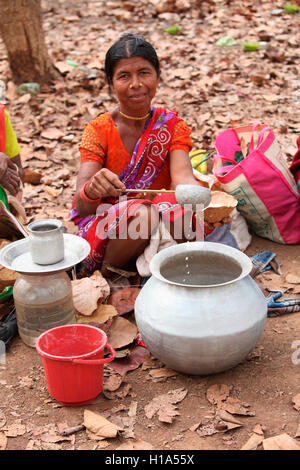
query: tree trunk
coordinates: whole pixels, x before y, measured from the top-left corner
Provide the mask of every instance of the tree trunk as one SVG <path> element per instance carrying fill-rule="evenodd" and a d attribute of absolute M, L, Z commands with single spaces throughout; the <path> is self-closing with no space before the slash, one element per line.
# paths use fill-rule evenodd
<path fill-rule="evenodd" d="M 0 10 L 1 14 L 0 27 L 0 33 L 7 50 L 10 67 L 13 77 L 13 81 L 17 84 L 28 82 L 46 83 L 57 77 L 57 73 L 53 66 L 47 51 L 42 23 L 41 0 L 0 0 Z"/>

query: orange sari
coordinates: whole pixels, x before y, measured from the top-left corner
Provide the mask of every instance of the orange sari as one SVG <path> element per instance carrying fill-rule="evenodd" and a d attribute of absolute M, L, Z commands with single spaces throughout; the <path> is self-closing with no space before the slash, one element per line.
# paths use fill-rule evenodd
<path fill-rule="evenodd" d="M 137 189 L 137 193 L 149 188 L 154 189 L 170 188 L 171 181 L 169 167 L 170 152 L 179 148 L 184 149 L 188 154 L 192 147 L 189 127 L 178 117 L 176 112 L 158 108 L 152 108 L 151 114 L 131 156 L 126 152 L 110 114 L 106 113 L 90 123 L 86 129 L 80 147 L 81 161 L 98 161 L 105 167 L 116 173 L 128 189 Z M 132 218 L 142 203 L 154 204 L 159 212 L 170 213 L 170 221 L 182 216 L 183 210 L 178 204 L 174 195 L 166 195 L 156 196 L 153 202 L 141 199 L 119 200 L 115 198 L 105 200 L 98 206 L 97 214 L 83 218 L 79 217 L 74 207 L 69 216 L 79 228 L 78 235 L 86 239 L 92 245 L 90 254 L 83 263 L 85 274 L 90 274 L 101 267 L 107 243 L 110 238 L 119 236 L 127 227 L 128 219 Z"/>

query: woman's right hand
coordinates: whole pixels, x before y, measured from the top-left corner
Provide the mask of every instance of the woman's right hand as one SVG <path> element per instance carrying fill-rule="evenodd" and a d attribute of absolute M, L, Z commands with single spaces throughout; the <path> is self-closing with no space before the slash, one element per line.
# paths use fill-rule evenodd
<path fill-rule="evenodd" d="M 19 176 L 18 171 L 16 166 L 6 154 L 0 152 L 0 183 L 4 189 L 6 189 L 10 194 L 14 196 L 18 193 L 20 186 L 21 181 Z"/>
<path fill-rule="evenodd" d="M 102 198 L 101 199 L 112 197 L 116 197 L 119 196 L 121 192 L 126 192 L 126 187 L 120 180 L 116 174 L 105 168 L 102 168 L 91 177 L 85 187 L 85 192 L 87 196 L 92 199 Z"/>

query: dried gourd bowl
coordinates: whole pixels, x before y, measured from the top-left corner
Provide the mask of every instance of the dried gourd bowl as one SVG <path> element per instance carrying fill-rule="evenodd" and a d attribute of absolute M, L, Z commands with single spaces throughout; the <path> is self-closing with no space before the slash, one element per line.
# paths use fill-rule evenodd
<path fill-rule="evenodd" d="M 211 224 L 221 222 L 225 218 L 231 216 L 232 212 L 236 207 L 238 202 L 233 196 L 222 191 L 211 191 L 211 200 L 209 205 L 204 211 L 204 217 L 205 221 Z"/>

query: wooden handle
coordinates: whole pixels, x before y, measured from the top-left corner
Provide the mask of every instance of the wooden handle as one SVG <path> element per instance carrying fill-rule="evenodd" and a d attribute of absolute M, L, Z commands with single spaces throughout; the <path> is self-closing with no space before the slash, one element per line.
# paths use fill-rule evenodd
<path fill-rule="evenodd" d="M 160 190 L 156 189 L 158 190 L 140 189 L 126 189 L 125 191 L 119 190 L 121 192 L 126 192 L 141 193 L 141 194 L 145 193 L 152 194 L 169 193 L 175 193 L 175 190 L 168 190 L 162 189 Z"/>

